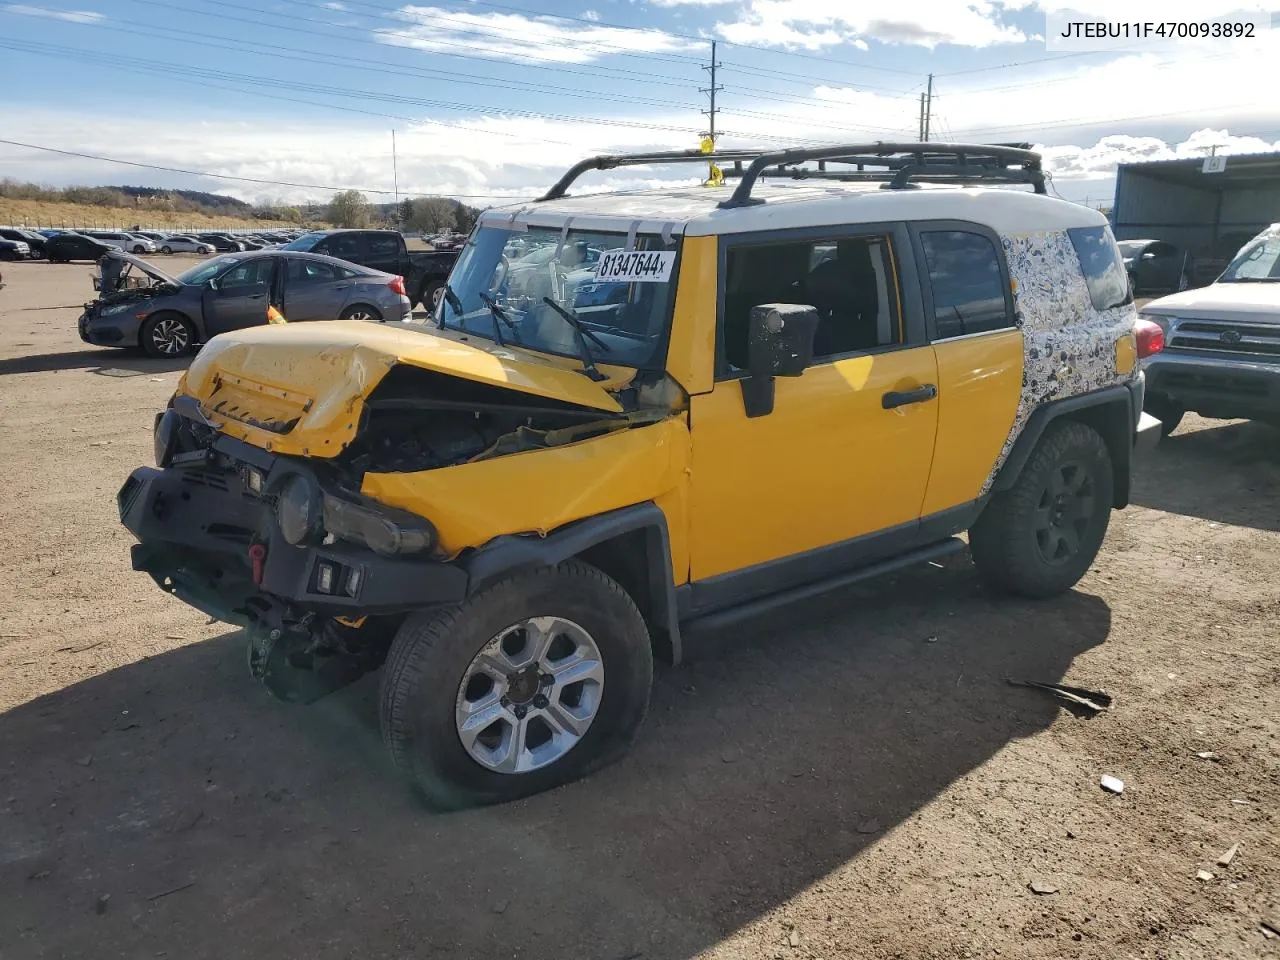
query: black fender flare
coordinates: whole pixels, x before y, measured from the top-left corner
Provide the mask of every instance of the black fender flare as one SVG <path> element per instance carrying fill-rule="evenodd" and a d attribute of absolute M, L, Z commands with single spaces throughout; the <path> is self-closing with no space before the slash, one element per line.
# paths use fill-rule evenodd
<path fill-rule="evenodd" d="M 665 515 L 654 502 L 645 502 L 567 524 L 543 537 L 532 535 L 503 535 L 458 561 L 468 574 L 467 591 L 470 595 L 501 579 L 523 570 L 556 565 L 624 537 L 640 538 L 643 544 L 641 562 L 644 575 L 642 586 L 628 584 L 633 599 L 648 623 L 662 654 L 675 665 L 682 659 L 682 646 L 673 578 L 670 538 Z"/>
<path fill-rule="evenodd" d="M 1114 477 L 1114 508 L 1119 509 L 1128 506 L 1134 432 L 1142 409 L 1143 380 L 1137 378 L 1134 382 L 1117 384 L 1041 405 L 1031 415 L 996 477 L 992 487 L 992 493 L 1010 489 L 1016 482 L 1022 470 L 1047 428 L 1057 420 L 1067 418 L 1087 423 L 1099 432 L 1107 444 L 1112 461 Z"/>

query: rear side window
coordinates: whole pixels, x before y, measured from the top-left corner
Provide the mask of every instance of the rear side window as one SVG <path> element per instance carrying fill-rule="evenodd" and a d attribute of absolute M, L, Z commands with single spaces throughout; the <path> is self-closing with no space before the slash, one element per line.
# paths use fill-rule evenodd
<path fill-rule="evenodd" d="M 388 234 L 372 233 L 366 235 L 367 243 L 370 256 L 378 258 L 393 258 L 397 256 L 399 248 L 395 236 Z"/>
<path fill-rule="evenodd" d="M 986 235 L 965 231 L 927 231 L 920 234 L 929 276 L 936 326 L 934 339 L 938 340 L 1004 329 L 1015 325 L 1005 293 L 999 254 L 994 243 Z"/>
<path fill-rule="evenodd" d="M 1070 228 L 1067 232 L 1074 248 L 1089 291 L 1092 304 L 1096 310 L 1108 310 L 1132 302 L 1132 294 L 1121 254 L 1108 226 L 1083 228 Z"/>

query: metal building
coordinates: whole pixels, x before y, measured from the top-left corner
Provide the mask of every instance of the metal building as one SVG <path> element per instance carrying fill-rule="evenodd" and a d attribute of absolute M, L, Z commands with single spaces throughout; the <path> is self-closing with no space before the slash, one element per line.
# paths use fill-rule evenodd
<path fill-rule="evenodd" d="M 1232 251 L 1271 223 L 1280 222 L 1280 152 L 1193 158 L 1119 165 L 1111 219 L 1116 239 L 1152 239 L 1165 241 L 1194 256 L 1209 255 L 1232 247 Z"/>

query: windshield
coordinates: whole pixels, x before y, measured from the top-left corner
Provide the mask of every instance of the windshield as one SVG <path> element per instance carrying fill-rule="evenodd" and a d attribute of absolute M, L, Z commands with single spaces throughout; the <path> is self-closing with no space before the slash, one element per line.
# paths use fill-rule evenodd
<path fill-rule="evenodd" d="M 1280 234 L 1270 234 L 1256 239 L 1244 247 L 1227 267 L 1218 282 L 1267 282 L 1280 280 Z"/>
<path fill-rule="evenodd" d="M 645 368 L 660 367 L 664 361 L 674 287 L 675 240 L 668 245 L 657 235 L 637 235 L 633 250 L 627 251 L 627 235 L 583 230 L 529 227 L 526 231 L 484 226 L 475 233 L 451 273 L 449 294 L 439 304 L 437 318 L 443 327 L 536 350 L 581 359 L 584 348 L 595 362 Z M 583 334 L 580 338 L 564 310 L 581 322 Z"/>
<path fill-rule="evenodd" d="M 1118 241 L 1117 243 L 1122 255 L 1126 260 L 1140 255 L 1143 249 L 1147 244 L 1143 241 Z"/>
<path fill-rule="evenodd" d="M 284 246 L 282 249 L 300 251 L 309 251 L 326 235 L 322 232 L 307 233 Z"/>
<path fill-rule="evenodd" d="M 222 270 L 237 262 L 237 258 L 229 256 L 212 258 L 179 275 L 177 279 L 184 284 L 191 285 L 199 285 L 214 277 Z"/>

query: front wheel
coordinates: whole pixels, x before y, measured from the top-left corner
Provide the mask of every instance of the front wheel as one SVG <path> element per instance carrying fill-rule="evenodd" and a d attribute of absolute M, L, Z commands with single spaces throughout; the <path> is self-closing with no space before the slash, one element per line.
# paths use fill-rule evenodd
<path fill-rule="evenodd" d="M 160 252 L 165 255 L 173 255 L 173 249 L 167 245 L 162 247 Z"/>
<path fill-rule="evenodd" d="M 1108 527 L 1113 500 L 1112 462 L 1104 439 L 1088 425 L 1068 420 L 1048 427 L 1012 488 L 994 494 L 969 534 L 971 554 L 980 576 L 990 584 L 1006 592 L 1037 599 L 1052 597 L 1070 590 L 1087 571 L 1099 551 Z"/>
<path fill-rule="evenodd" d="M 159 313 L 148 319 L 143 325 L 140 336 L 140 344 L 145 353 L 151 357 L 166 358 L 180 357 L 190 352 L 195 344 L 196 336 L 194 327 L 186 317 L 175 313 Z"/>
<path fill-rule="evenodd" d="M 510 801 L 568 783 L 621 756 L 634 740 L 647 710 L 653 667 L 648 630 L 630 595 L 599 569 L 574 560 L 514 577 L 483 590 L 460 605 L 417 614 L 404 623 L 393 642 L 381 684 L 381 731 L 398 769 L 431 807 L 442 810 Z"/>

